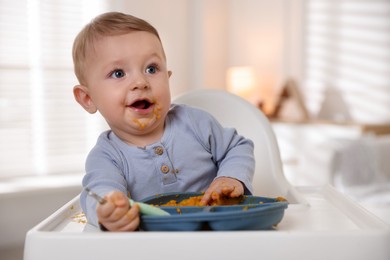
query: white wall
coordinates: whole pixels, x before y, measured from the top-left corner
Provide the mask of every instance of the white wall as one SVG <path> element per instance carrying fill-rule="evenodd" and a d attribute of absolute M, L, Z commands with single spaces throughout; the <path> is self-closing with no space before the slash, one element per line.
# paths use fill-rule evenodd
<path fill-rule="evenodd" d="M 257 96 L 264 97 L 264 101 L 271 105 L 273 101 L 272 97 L 275 95 L 275 87 L 281 86 L 285 80 L 288 69 L 285 62 L 289 44 L 286 32 L 288 13 L 287 9 L 288 5 L 288 1 L 280 0 L 275 1 L 257 0 L 248 0 L 242 1 L 230 0 L 229 38 L 228 36 L 229 52 L 228 66 L 252 66 L 256 69 L 258 80 L 258 89 Z"/>
<path fill-rule="evenodd" d="M 141 18 L 152 24 L 159 32 L 167 57 L 168 67 L 173 73 L 170 80 L 171 92 L 173 96 L 186 91 L 190 89 L 189 82 L 191 67 L 189 56 L 191 44 L 190 43 L 190 38 L 191 32 L 189 31 L 190 23 L 189 17 L 190 19 L 189 7 L 190 1 L 176 0 L 163 1 L 155 0 L 146 0 L 140 1 L 133 0 L 129 1 L 112 1 L 117 3 L 117 5 L 113 6 L 113 9 L 131 14 Z"/>
<path fill-rule="evenodd" d="M 227 67 L 228 51 L 228 41 L 227 43 L 228 31 L 229 7 L 226 0 L 201 0 L 199 1 L 190 1 L 190 26 L 189 30 L 191 31 L 190 37 L 191 49 L 190 58 L 193 69 L 189 79 L 191 88 L 210 88 L 225 89 L 225 75 Z"/>
<path fill-rule="evenodd" d="M 293 70 L 288 67 L 291 63 L 286 63 L 286 57 L 290 57 L 290 53 L 300 54 L 294 48 L 294 44 L 289 42 L 299 40 L 295 33 L 285 34 L 289 30 L 299 28 L 292 21 L 296 20 L 294 5 L 302 0 L 285 1 L 281 0 L 270 1 L 264 0 L 171 0 L 167 1 L 151 0 L 133 1 L 113 1 L 112 9 L 129 13 L 140 17 L 148 21 L 155 26 L 160 33 L 168 59 L 168 66 L 174 72 L 170 82 L 173 96 L 191 89 L 200 88 L 225 88 L 226 69 L 230 66 L 255 66 L 259 79 L 259 95 L 273 93 L 275 86 L 280 86 L 288 75 L 292 73 L 299 74 L 296 64 L 292 64 Z"/>

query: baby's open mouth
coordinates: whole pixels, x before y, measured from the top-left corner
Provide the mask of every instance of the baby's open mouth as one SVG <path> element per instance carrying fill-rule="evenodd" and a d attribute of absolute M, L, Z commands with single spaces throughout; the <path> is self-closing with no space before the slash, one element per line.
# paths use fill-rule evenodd
<path fill-rule="evenodd" d="M 131 108 L 140 109 L 147 109 L 153 105 L 153 103 L 145 99 L 141 99 L 143 100 L 138 100 L 131 104 L 130 106 Z"/>

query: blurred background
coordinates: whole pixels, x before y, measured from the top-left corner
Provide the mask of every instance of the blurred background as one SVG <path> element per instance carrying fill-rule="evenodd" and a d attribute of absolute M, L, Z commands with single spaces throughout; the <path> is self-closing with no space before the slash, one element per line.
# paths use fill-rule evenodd
<path fill-rule="evenodd" d="M 275 132 L 282 158 L 285 175 L 293 185 L 332 185 L 385 220 L 389 220 L 390 196 L 390 37 L 390 1 L 386 0 L 204 0 L 127 0 L 66 0 L 26 0 L 14 1 L 0 0 L 0 259 L 22 259 L 25 233 L 80 192 L 85 160 L 98 135 L 108 127 L 100 115 L 89 115 L 73 100 L 72 87 L 78 83 L 72 70 L 71 49 L 74 38 L 84 25 L 95 16 L 106 11 L 122 11 L 147 20 L 159 31 L 168 59 L 168 68 L 174 72 L 170 82 L 173 97 L 197 88 L 224 89 L 241 96 L 263 111 L 269 118 Z"/>

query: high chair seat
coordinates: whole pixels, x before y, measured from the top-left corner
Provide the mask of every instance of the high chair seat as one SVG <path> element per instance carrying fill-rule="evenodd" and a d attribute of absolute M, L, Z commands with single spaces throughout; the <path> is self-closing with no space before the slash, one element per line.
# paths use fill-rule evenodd
<path fill-rule="evenodd" d="M 255 195 L 275 197 L 278 196 L 286 196 L 291 188 L 283 174 L 282 165 L 277 143 L 269 121 L 260 110 L 245 100 L 237 96 L 225 91 L 215 90 L 196 90 L 177 97 L 173 102 L 180 104 L 185 104 L 200 108 L 212 114 L 223 126 L 235 128 L 239 134 L 251 139 L 254 143 L 254 152 L 256 164 L 253 186 Z"/>

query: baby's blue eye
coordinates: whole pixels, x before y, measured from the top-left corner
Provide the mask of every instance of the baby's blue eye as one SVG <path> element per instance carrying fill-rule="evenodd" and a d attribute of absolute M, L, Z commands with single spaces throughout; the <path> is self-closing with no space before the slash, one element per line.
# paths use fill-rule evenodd
<path fill-rule="evenodd" d="M 125 72 L 123 70 L 119 69 L 115 70 L 110 74 L 110 77 L 115 78 L 121 78 L 125 76 Z"/>
<path fill-rule="evenodd" d="M 157 67 L 153 65 L 149 66 L 146 68 L 146 73 L 153 74 L 157 72 Z"/>

